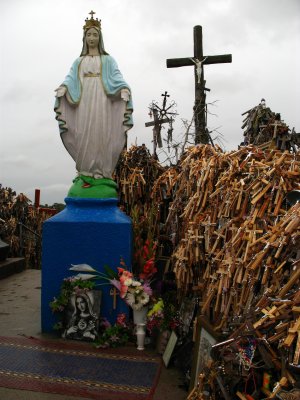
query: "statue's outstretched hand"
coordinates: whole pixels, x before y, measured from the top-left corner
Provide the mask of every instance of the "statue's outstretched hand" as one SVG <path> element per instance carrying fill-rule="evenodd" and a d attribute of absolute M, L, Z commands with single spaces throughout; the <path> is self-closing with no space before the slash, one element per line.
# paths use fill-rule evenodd
<path fill-rule="evenodd" d="M 66 94 L 67 88 L 65 86 L 62 86 L 58 87 L 56 90 L 55 88 L 56 96 L 57 98 L 62 97 Z"/>
<path fill-rule="evenodd" d="M 125 102 L 129 101 L 130 92 L 129 90 L 125 88 L 126 89 L 122 89 L 121 92 L 121 98 L 125 101 L 127 101 Z"/>

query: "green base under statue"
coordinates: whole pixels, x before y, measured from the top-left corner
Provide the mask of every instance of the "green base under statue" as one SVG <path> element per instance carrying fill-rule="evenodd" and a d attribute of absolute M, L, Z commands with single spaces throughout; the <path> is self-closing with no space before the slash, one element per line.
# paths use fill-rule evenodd
<path fill-rule="evenodd" d="M 69 190 L 68 197 L 74 198 L 118 198 L 117 189 L 117 184 L 112 179 L 104 178 L 96 179 L 96 178 L 80 175 L 73 180 L 73 184 Z"/>

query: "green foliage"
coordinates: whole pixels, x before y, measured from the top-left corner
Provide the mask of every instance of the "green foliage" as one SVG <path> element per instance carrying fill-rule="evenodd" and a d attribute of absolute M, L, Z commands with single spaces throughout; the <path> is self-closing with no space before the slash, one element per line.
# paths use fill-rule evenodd
<path fill-rule="evenodd" d="M 85 292 L 89 291 L 93 289 L 95 285 L 95 283 L 89 280 L 85 280 L 77 279 L 73 277 L 64 278 L 58 298 L 54 298 L 52 302 L 50 302 L 50 307 L 54 313 L 63 313 L 69 302 L 72 295 L 81 291 Z"/>
<path fill-rule="evenodd" d="M 65 206 L 65 204 L 61 203 L 60 203 L 52 203 L 54 204 L 50 207 L 55 209 L 59 212 L 61 211 L 64 210 Z"/>
<path fill-rule="evenodd" d="M 128 326 L 123 326 L 116 324 L 112 326 L 107 327 L 99 338 L 95 343 L 96 348 L 103 348 L 110 347 L 115 348 L 124 345 L 130 340 L 131 336 L 131 331 Z"/>
<path fill-rule="evenodd" d="M 111 268 L 107 265 L 106 266 L 105 264 L 104 269 L 109 279 L 118 279 L 118 273 L 116 272 Z"/>

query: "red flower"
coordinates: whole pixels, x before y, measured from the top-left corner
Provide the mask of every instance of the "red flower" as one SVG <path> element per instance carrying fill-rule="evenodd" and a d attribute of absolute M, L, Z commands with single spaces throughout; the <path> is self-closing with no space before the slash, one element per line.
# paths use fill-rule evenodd
<path fill-rule="evenodd" d="M 151 276 L 157 272 L 157 268 L 154 265 L 154 257 L 150 258 L 152 259 L 147 260 L 145 264 L 144 263 L 143 271 L 140 275 L 140 278 L 146 280 L 150 278 Z"/>
<path fill-rule="evenodd" d="M 116 322 L 118 326 L 119 325 L 125 327 L 126 327 L 126 315 L 125 313 L 121 313 L 119 314 L 118 314 Z"/>
<path fill-rule="evenodd" d="M 118 271 L 118 274 L 119 276 L 122 275 L 125 270 L 123 268 L 117 267 Z"/>
<path fill-rule="evenodd" d="M 148 246 L 144 245 L 143 248 L 143 257 L 146 258 L 147 257 L 149 253 L 149 249 Z"/>

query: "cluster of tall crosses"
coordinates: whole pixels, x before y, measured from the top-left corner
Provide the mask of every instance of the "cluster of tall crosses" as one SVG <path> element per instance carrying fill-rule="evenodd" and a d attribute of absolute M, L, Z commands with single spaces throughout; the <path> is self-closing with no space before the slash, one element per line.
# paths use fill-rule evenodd
<path fill-rule="evenodd" d="M 195 144 L 208 144 L 211 140 L 209 133 L 206 128 L 206 91 L 210 91 L 205 86 L 206 81 L 204 80 L 203 65 L 222 63 L 232 63 L 232 55 L 230 54 L 211 56 L 203 56 L 203 48 L 202 27 L 198 25 L 193 28 L 194 40 L 194 53 L 193 57 L 178 58 L 166 60 L 167 68 L 173 68 L 187 66 L 194 66 L 195 86 L 195 101 L 194 108 L 195 130 Z M 154 119 L 154 121 L 144 124 L 147 126 L 161 125 L 162 123 L 169 122 L 168 118 L 163 119 Z M 166 92 L 165 94 L 162 96 L 166 96 Z"/>

